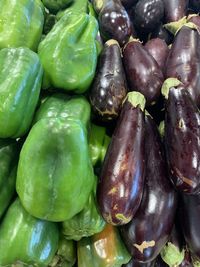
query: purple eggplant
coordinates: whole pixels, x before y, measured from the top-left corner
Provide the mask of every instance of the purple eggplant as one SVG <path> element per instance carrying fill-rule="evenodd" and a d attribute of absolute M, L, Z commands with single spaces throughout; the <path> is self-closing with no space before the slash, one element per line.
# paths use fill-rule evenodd
<path fill-rule="evenodd" d="M 121 46 L 125 45 L 132 33 L 132 27 L 130 19 L 128 14 L 124 7 L 122 5 L 120 1 L 121 0 L 104 0 L 104 3 L 102 9 L 100 10 L 98 18 L 100 31 L 102 38 L 106 41 L 110 39 L 114 39 L 118 41 L 120 45 Z"/>
<path fill-rule="evenodd" d="M 133 14 L 133 23 L 136 29 L 136 31 L 141 32 L 148 33 L 155 29 L 161 22 L 164 15 L 164 7 L 163 0 L 150 0 L 152 1 L 146 0 L 139 0 L 135 6 L 134 6 L 132 14 Z"/>
<path fill-rule="evenodd" d="M 173 38 L 174 38 L 172 33 L 171 33 L 164 27 L 162 23 L 159 26 L 154 29 L 150 35 L 150 38 L 159 38 L 165 41 L 167 45 L 169 45 L 173 42 Z"/>
<path fill-rule="evenodd" d="M 114 132 L 112 136 L 111 142 L 108 148 L 103 165 L 97 190 L 97 200 L 101 214 L 107 223 L 114 225 L 120 225 L 127 224 L 134 216 L 140 204 L 142 198 L 144 179 L 144 120 L 144 111 L 145 99 L 143 95 L 137 92 L 129 92 L 124 103 Z"/>
<path fill-rule="evenodd" d="M 145 45 L 145 47 L 147 50 L 153 57 L 156 61 L 161 69 L 163 70 L 167 56 L 168 56 L 169 49 L 166 43 L 166 42 L 161 39 L 157 38 L 156 38 L 149 40 Z"/>
<path fill-rule="evenodd" d="M 193 267 L 192 259 L 191 256 L 190 251 L 186 248 L 185 252 L 184 259 L 182 262 L 179 266 L 180 267 Z"/>
<path fill-rule="evenodd" d="M 199 166 L 200 158 L 200 114 L 198 109 L 196 105 L 192 99 L 187 89 L 184 86 L 180 85 L 176 87 L 171 87 L 168 91 L 164 92 L 166 98 L 165 111 L 165 145 L 169 172 L 171 180 L 175 188 L 181 192 L 188 194 L 195 194 L 199 192 L 200 188 L 200 164 Z"/>
<path fill-rule="evenodd" d="M 182 226 L 182 230 L 184 234 L 185 239 L 191 253 L 199 260 L 200 260 L 200 230 L 199 232 L 200 224 L 200 195 L 190 196 L 186 195 L 182 195 L 182 201 L 180 209 L 180 219 Z"/>
<path fill-rule="evenodd" d="M 121 51 L 118 42 L 114 40 L 109 40 L 104 46 L 102 53 L 101 53 L 95 78 L 92 85 L 90 93 L 90 101 L 94 112 L 101 120 L 108 121 L 116 118 L 121 110 L 122 102 L 125 97 L 127 93 L 127 85 L 121 57 Z"/>
<path fill-rule="evenodd" d="M 188 4 L 188 0 L 163 0 L 164 2 L 165 18 L 165 22 L 168 23 L 177 21 L 181 19 L 185 16 L 186 16 L 187 12 Z"/>
<path fill-rule="evenodd" d="M 155 267 L 155 260 L 150 262 L 144 263 L 135 261 L 133 258 L 130 262 L 125 265 L 122 265 L 122 267 Z"/>
<path fill-rule="evenodd" d="M 200 16 L 195 14 L 191 14 L 190 17 L 189 15 L 187 21 L 190 22 L 191 22 L 197 26 L 199 31 L 200 31 Z"/>
<path fill-rule="evenodd" d="M 148 114 L 145 118 L 145 148 L 146 170 L 144 190 L 141 204 L 132 221 L 128 224 L 120 227 L 122 236 L 122 239 L 133 257 L 135 261 L 146 262 L 154 260 L 159 254 L 168 239 L 173 227 L 177 203 L 177 199 L 176 194 L 168 178 L 166 164 L 162 145 L 159 133 L 155 123 L 151 117 Z"/>
<path fill-rule="evenodd" d="M 154 59 L 140 42 L 136 40 L 130 40 L 123 50 L 123 61 L 125 69 L 127 80 L 129 85 L 129 89 L 141 92 L 145 97 L 147 102 L 147 106 L 155 104 L 158 99 L 160 95 L 161 86 L 162 86 L 164 78 L 161 70 L 158 64 L 155 59 Z"/>
<path fill-rule="evenodd" d="M 138 1 L 139 0 L 121 0 L 122 5 L 126 8 L 129 9 L 133 7 Z"/>
<path fill-rule="evenodd" d="M 172 77 L 176 78 L 182 82 L 189 91 L 191 95 L 193 100 L 195 101 L 197 105 L 200 105 L 200 35 L 196 29 L 185 26 L 183 26 L 180 30 L 175 37 L 174 41 L 170 50 L 168 56 L 166 63 L 166 71 L 165 75 L 167 79 Z"/>

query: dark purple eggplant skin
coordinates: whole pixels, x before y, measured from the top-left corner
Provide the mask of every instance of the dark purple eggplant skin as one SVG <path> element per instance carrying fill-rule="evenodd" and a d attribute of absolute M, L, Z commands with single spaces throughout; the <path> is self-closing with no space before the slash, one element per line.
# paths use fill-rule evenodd
<path fill-rule="evenodd" d="M 200 115 L 197 106 L 191 98 L 188 90 L 183 87 L 177 87 L 179 88 L 170 87 L 168 98 L 165 105 L 165 148 L 167 157 L 168 167 L 170 178 L 176 189 L 181 192 L 187 194 L 197 194 L 200 189 L 200 164 L 199 166 L 200 158 Z"/>
<path fill-rule="evenodd" d="M 150 262 L 144 263 L 138 262 L 133 259 L 131 259 L 131 261 L 125 265 L 122 265 L 122 267 L 155 267 L 155 260 Z"/>
<path fill-rule="evenodd" d="M 122 5 L 127 9 L 129 9 L 133 7 L 138 1 L 139 0 L 121 0 Z"/>
<path fill-rule="evenodd" d="M 200 0 L 189 0 L 189 7 L 192 9 L 196 12 L 200 12 Z"/>
<path fill-rule="evenodd" d="M 132 14 L 133 14 L 132 19 L 133 17 L 133 23 L 136 29 L 137 30 L 135 31 L 148 33 L 155 29 L 161 22 L 164 15 L 164 7 L 163 0 L 139 0 L 135 6 L 134 6 Z"/>
<path fill-rule="evenodd" d="M 122 238 L 127 248 L 135 260 L 141 262 L 148 262 L 154 260 L 159 254 L 163 247 L 166 243 L 172 230 L 174 222 L 177 203 L 177 195 L 170 182 L 168 177 L 164 152 L 159 133 L 155 123 L 151 117 L 148 114 L 145 118 L 145 148 L 146 170 L 144 190 L 141 204 L 132 221 L 128 224 L 120 227 Z"/>
<path fill-rule="evenodd" d="M 165 19 L 165 23 L 167 23 L 174 22 L 179 20 L 185 16 L 186 16 L 187 12 L 188 4 L 188 0 L 163 0 L 164 4 Z"/>
<path fill-rule="evenodd" d="M 155 103 L 158 99 L 160 95 L 161 87 L 163 83 L 164 79 L 161 69 L 156 61 L 149 53 L 141 43 L 137 41 L 131 41 L 123 48 L 123 61 L 126 75 L 130 91 L 133 90 L 141 92 L 145 96 L 146 100 L 146 105 L 148 106 Z"/>
<path fill-rule="evenodd" d="M 165 41 L 167 45 L 170 45 L 173 41 L 174 37 L 172 33 L 171 33 L 165 28 L 164 27 L 162 23 L 157 27 L 156 26 L 156 30 L 155 28 L 150 35 L 150 38 L 159 38 Z"/>
<path fill-rule="evenodd" d="M 126 95 L 128 90 L 127 85 L 125 74 L 121 57 L 121 51 L 119 46 L 117 42 L 112 39 L 105 44 L 99 59 L 96 75 L 93 82 L 89 95 L 91 104 L 93 111 L 101 120 L 105 121 L 109 121 L 114 119 L 118 117 L 120 111 L 122 106 L 122 102 Z"/>
<path fill-rule="evenodd" d="M 200 31 L 200 16 L 198 15 L 194 16 L 192 16 L 189 20 L 188 18 L 188 22 L 191 22 L 195 24 L 198 28 Z"/>
<path fill-rule="evenodd" d="M 164 67 L 166 59 L 168 55 L 169 49 L 166 43 L 166 42 L 161 39 L 157 38 L 154 38 L 150 40 L 145 44 L 145 47 L 150 54 L 151 54 L 158 64 L 160 68 L 164 71 Z"/>
<path fill-rule="evenodd" d="M 144 113 L 138 106 L 134 107 L 127 99 L 123 106 L 109 146 L 106 154 L 97 188 L 97 201 L 101 215 L 102 215 L 106 222 L 115 225 L 122 225 L 129 222 L 134 216 L 140 204 L 142 198 L 144 179 L 144 173 L 145 169 L 144 158 Z"/>
<path fill-rule="evenodd" d="M 192 254 L 200 260 L 200 233 L 199 229 L 200 223 L 200 195 L 190 196 L 182 194 L 182 201 L 180 209 L 180 220 L 182 224 L 182 229 L 187 245 Z"/>
<path fill-rule="evenodd" d="M 183 259 L 182 263 L 178 266 L 181 267 L 193 267 L 192 261 L 191 257 L 190 252 L 187 248 L 185 251 L 184 261 Z"/>
<path fill-rule="evenodd" d="M 169 265 L 168 265 L 164 262 L 160 256 L 159 254 L 157 258 L 156 258 L 154 267 L 169 267 Z"/>
<path fill-rule="evenodd" d="M 100 31 L 102 38 L 106 41 L 110 39 L 114 39 L 118 41 L 120 45 L 121 46 L 126 45 L 125 44 L 129 39 L 132 33 L 132 29 L 131 22 L 129 16 L 127 12 L 121 3 L 120 0 L 107 0 L 104 4 L 104 5 L 99 14 L 98 18 Z"/>
<path fill-rule="evenodd" d="M 189 28 L 184 25 L 175 37 L 174 41 L 168 55 L 165 71 L 166 69 L 165 78 L 171 78 L 171 77 L 179 79 L 189 91 L 193 99 L 198 106 L 200 105 L 200 36 L 197 30 Z"/>

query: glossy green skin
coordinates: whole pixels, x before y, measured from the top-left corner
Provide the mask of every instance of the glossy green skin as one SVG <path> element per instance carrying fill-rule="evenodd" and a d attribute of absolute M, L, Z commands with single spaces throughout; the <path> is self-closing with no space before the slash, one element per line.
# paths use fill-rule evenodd
<path fill-rule="evenodd" d="M 28 213 L 25 210 L 22 206 L 18 198 L 11 204 L 0 226 L 0 267 L 5 266 L 13 264 L 19 261 L 28 264 L 36 264 L 33 266 L 47 266 L 52 260 L 55 253 L 58 248 L 58 244 L 59 234 L 57 226 L 55 223 L 40 220 L 33 217 Z"/>
<path fill-rule="evenodd" d="M 131 258 L 124 245 L 119 235 L 117 228 L 111 225 L 107 225 L 102 232 L 94 235 L 91 237 L 81 239 L 78 243 L 77 249 L 78 259 L 78 267 L 120 267 L 124 264 L 128 263 Z"/>
<path fill-rule="evenodd" d="M 52 261 L 49 265 L 49 267 L 73 267 L 76 261 L 76 249 L 75 242 L 72 240 L 66 240 L 63 235 L 60 235 L 58 250 Z"/>
<path fill-rule="evenodd" d="M 61 117 L 65 118 L 69 117 L 73 117 L 80 120 L 85 125 L 88 130 L 90 122 L 91 109 L 90 105 L 87 99 L 83 96 L 74 96 L 70 97 L 69 95 L 59 93 L 61 94 L 56 93 L 58 94 L 54 94 L 51 96 L 46 98 L 40 106 L 35 115 L 34 122 L 34 123 L 44 118 L 56 118 Z"/>
<path fill-rule="evenodd" d="M 69 7 L 64 10 L 59 11 L 56 15 L 56 16 L 58 20 L 66 14 L 71 13 L 78 13 L 76 14 L 85 13 L 89 13 L 88 11 L 90 10 L 88 0 L 74 0 Z"/>
<path fill-rule="evenodd" d="M 98 211 L 96 201 L 96 193 L 97 177 L 95 177 L 95 181 L 94 188 L 90 195 L 88 200 L 83 210 L 79 213 L 70 219 L 62 223 L 62 231 L 66 239 L 72 239 L 77 241 L 81 239 L 83 237 L 87 237 L 100 232 L 103 230 L 106 224 L 102 217 Z"/>
<path fill-rule="evenodd" d="M 36 52 L 41 38 L 44 21 L 44 6 L 40 0 L 1 0 L 0 17 L 0 49 L 8 47 L 27 47 Z"/>
<path fill-rule="evenodd" d="M 95 39 L 98 31 L 98 23 L 94 17 L 85 13 L 78 14 L 74 13 L 67 13 L 58 21 L 40 44 L 38 50 L 39 56 L 41 60 L 44 70 L 43 89 L 46 89 L 50 87 L 59 88 L 68 91 L 72 91 L 79 94 L 87 91 L 94 77 L 97 63 L 97 51 Z"/>
<path fill-rule="evenodd" d="M 72 2 L 74 1 L 72 0 L 42 0 L 43 3 L 46 8 L 50 10 L 50 12 L 55 13 L 57 13 L 60 9 L 64 9 L 65 8 Z"/>
<path fill-rule="evenodd" d="M 18 158 L 18 151 L 17 142 L 13 140 L 7 140 L 1 139 L 0 142 L 0 218 L 8 206 L 14 194 L 15 190 L 16 177 Z"/>
<path fill-rule="evenodd" d="M 98 166 L 102 164 L 107 150 L 109 144 L 111 139 L 106 133 L 106 128 L 104 127 L 93 124 L 91 124 L 91 127 L 89 137 L 89 144 L 90 154 L 93 166 Z"/>
<path fill-rule="evenodd" d="M 63 221 L 71 218 L 83 209 L 93 187 L 94 179 L 93 169 L 90 161 L 86 129 L 80 120 L 75 120 L 75 118 L 46 118 L 38 121 L 32 128 L 22 148 L 19 161 L 17 175 L 16 189 L 23 205 L 30 214 L 36 217 L 52 221 Z"/>
<path fill-rule="evenodd" d="M 23 136 L 29 129 L 31 124 L 38 100 L 41 87 L 43 71 L 38 55 L 34 52 L 27 48 L 5 48 L 0 51 L 0 66 L 1 64 L 0 74 L 0 138 L 15 138 Z"/>

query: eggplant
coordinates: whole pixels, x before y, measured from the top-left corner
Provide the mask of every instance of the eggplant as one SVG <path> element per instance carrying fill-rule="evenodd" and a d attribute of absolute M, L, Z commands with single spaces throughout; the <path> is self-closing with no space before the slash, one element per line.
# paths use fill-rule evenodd
<path fill-rule="evenodd" d="M 165 78 L 169 78 L 173 77 L 179 79 L 185 86 L 189 91 L 191 95 L 193 100 L 195 101 L 197 105 L 200 105 L 200 36 L 198 32 L 195 28 L 191 28 L 187 26 L 183 26 L 180 30 L 175 37 L 174 41 L 170 50 L 168 56 L 166 63 L 166 67 Z"/>
<path fill-rule="evenodd" d="M 127 88 L 127 84 L 124 70 L 121 57 L 121 51 L 118 42 L 114 40 L 108 40 L 105 44 L 99 60 L 96 75 L 93 82 L 89 95 L 92 108 L 95 114 L 102 120 L 108 121 L 117 118 L 122 106 L 122 102 L 126 95 L 128 90 Z"/>
<path fill-rule="evenodd" d="M 172 33 L 171 33 L 164 27 L 162 23 L 159 26 L 154 29 L 150 35 L 150 38 L 159 38 L 165 41 L 167 45 L 169 45 L 173 42 L 173 38 L 174 38 Z"/>
<path fill-rule="evenodd" d="M 191 256 L 190 251 L 186 248 L 185 252 L 184 259 L 182 262 L 179 266 L 180 267 L 193 267 L 192 259 Z"/>
<path fill-rule="evenodd" d="M 134 216 L 140 204 L 142 198 L 144 179 L 144 111 L 145 99 L 143 95 L 138 92 L 131 92 L 127 94 L 127 98 L 124 103 L 113 134 L 106 154 L 97 188 L 97 201 L 101 214 L 107 223 L 114 225 L 120 225 L 127 224 Z"/>
<path fill-rule="evenodd" d="M 147 103 L 146 101 L 147 106 L 155 104 L 158 99 L 160 95 L 161 86 L 162 86 L 164 79 L 161 69 L 156 61 L 139 41 L 133 39 L 127 43 L 123 50 L 123 61 L 126 75 L 129 87 L 129 89 L 141 92 L 145 96 Z"/>
<path fill-rule="evenodd" d="M 136 29 L 136 31 L 140 32 L 148 33 L 155 29 L 161 22 L 164 15 L 164 7 L 163 0 L 150 0 L 152 1 L 146 0 L 139 0 L 133 9 L 133 23 Z"/>
<path fill-rule="evenodd" d="M 180 230 L 180 225 L 175 222 L 174 226 L 170 235 L 170 237 L 168 241 L 161 251 L 160 253 L 161 257 L 165 263 L 166 262 L 170 267 L 178 266 L 184 261 L 185 253 L 185 243 L 183 238 L 182 233 Z"/>
<path fill-rule="evenodd" d="M 150 262 L 144 263 L 138 262 L 133 259 L 131 259 L 131 261 L 125 265 L 121 266 L 124 267 L 155 267 L 155 260 Z"/>
<path fill-rule="evenodd" d="M 163 0 L 164 4 L 165 20 L 166 24 L 167 23 L 178 21 L 184 17 L 187 13 L 188 4 L 188 0 Z"/>
<path fill-rule="evenodd" d="M 195 14 L 191 14 L 190 17 L 189 15 L 187 21 L 190 22 L 191 22 L 197 26 L 199 32 L 200 28 L 200 16 Z"/>
<path fill-rule="evenodd" d="M 200 0 L 189 0 L 189 7 L 192 9 L 196 12 L 200 12 Z"/>
<path fill-rule="evenodd" d="M 186 195 L 182 194 L 182 201 L 180 209 L 180 220 L 184 237 L 191 253 L 199 260 L 200 260 L 200 233 L 199 229 L 200 223 L 200 194 L 193 196 Z"/>
<path fill-rule="evenodd" d="M 132 221 L 126 225 L 120 227 L 122 238 L 134 260 L 145 263 L 153 260 L 158 256 L 168 239 L 173 227 L 177 203 L 177 195 L 170 182 L 167 173 L 166 163 L 163 148 L 157 127 L 150 115 L 145 115 L 145 148 L 146 170 L 144 190 L 141 204 Z"/>
<path fill-rule="evenodd" d="M 159 38 L 154 38 L 150 40 L 145 44 L 145 47 L 150 54 L 151 54 L 158 64 L 159 66 L 162 70 L 163 72 L 164 68 L 165 62 L 168 55 L 169 49 L 165 41 Z"/>
<path fill-rule="evenodd" d="M 122 5 L 120 1 L 121 0 L 104 0 L 104 3 L 102 9 L 100 10 L 98 18 L 100 31 L 102 37 L 104 41 L 106 41 L 110 39 L 114 39 L 118 41 L 120 45 L 121 46 L 126 45 L 125 44 L 129 39 L 132 33 L 132 27 L 130 19 L 128 14 L 124 7 Z"/>
<path fill-rule="evenodd" d="M 175 188 L 179 191 L 186 194 L 197 194 L 200 189 L 200 164 L 199 166 L 200 158 L 200 116 L 199 111 L 196 105 L 192 99 L 187 89 L 182 84 L 176 87 L 172 87 L 168 90 L 162 91 L 166 98 L 165 109 L 165 146 L 167 158 L 169 174 L 170 174 L 170 178 Z"/>
<path fill-rule="evenodd" d="M 162 259 L 159 254 L 157 258 L 156 258 L 154 267 L 169 267 Z"/>
<path fill-rule="evenodd" d="M 122 5 L 126 8 L 129 9 L 133 7 L 138 1 L 139 0 L 121 0 Z"/>

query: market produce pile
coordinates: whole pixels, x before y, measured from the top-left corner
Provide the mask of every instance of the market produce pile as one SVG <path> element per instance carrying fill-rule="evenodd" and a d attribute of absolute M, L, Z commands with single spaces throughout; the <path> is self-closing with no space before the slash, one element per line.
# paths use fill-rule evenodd
<path fill-rule="evenodd" d="M 23 266 L 54 267 L 184 267 L 200 266 L 200 113 L 198 109 L 200 105 L 200 6 L 200 0 L 29 0 L 0 0 L 0 221 L 0 267 L 19 267 Z"/>

